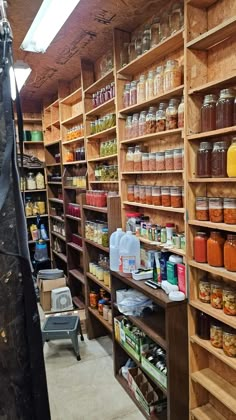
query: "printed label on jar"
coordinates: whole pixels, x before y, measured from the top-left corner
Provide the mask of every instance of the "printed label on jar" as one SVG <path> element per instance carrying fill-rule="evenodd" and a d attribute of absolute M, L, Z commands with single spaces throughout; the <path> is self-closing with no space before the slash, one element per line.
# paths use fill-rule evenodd
<path fill-rule="evenodd" d="M 134 256 L 121 256 L 120 259 L 119 271 L 123 272 L 124 273 L 130 273 L 134 270 L 136 269 L 136 257 Z"/>

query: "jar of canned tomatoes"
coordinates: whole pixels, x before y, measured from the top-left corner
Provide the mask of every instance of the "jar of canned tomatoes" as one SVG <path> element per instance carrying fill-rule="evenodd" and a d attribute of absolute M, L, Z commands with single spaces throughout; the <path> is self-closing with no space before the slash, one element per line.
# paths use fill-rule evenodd
<path fill-rule="evenodd" d="M 226 269 L 226 270 L 234 272 L 236 272 L 236 235 L 234 234 L 228 234 L 227 237 L 227 239 L 224 245 L 224 265 Z"/>
<path fill-rule="evenodd" d="M 208 200 L 208 198 L 206 197 L 196 197 L 196 209 L 195 211 L 196 219 L 200 221 L 208 221 L 209 219 Z"/>
<path fill-rule="evenodd" d="M 229 224 L 236 224 L 236 199 L 234 198 L 224 198 L 224 204 L 223 202 L 224 212 L 224 223 Z"/>
<path fill-rule="evenodd" d="M 223 222 L 223 200 L 222 198 L 212 197 L 214 198 L 209 198 L 209 215 L 210 221 L 215 223 L 219 223 Z"/>

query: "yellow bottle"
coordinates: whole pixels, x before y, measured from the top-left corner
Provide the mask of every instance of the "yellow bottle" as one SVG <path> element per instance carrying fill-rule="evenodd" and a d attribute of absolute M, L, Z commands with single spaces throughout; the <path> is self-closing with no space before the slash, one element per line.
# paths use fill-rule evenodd
<path fill-rule="evenodd" d="M 236 177 L 236 137 L 234 138 L 233 138 L 232 142 L 228 150 L 227 155 L 227 171 L 228 177 Z"/>

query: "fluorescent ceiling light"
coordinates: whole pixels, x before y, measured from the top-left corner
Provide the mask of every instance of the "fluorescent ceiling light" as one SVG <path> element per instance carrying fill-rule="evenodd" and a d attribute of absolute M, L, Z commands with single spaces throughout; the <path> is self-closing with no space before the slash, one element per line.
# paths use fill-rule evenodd
<path fill-rule="evenodd" d="M 10 75 L 11 92 L 12 98 L 14 101 L 16 98 L 16 90 L 15 81 L 16 79 L 17 87 L 19 92 L 24 85 L 30 74 L 32 70 L 31 69 L 27 64 L 21 61 L 17 61 L 14 66 L 14 70 L 11 66 L 9 71 Z"/>
<path fill-rule="evenodd" d="M 21 46 L 22 50 L 39 53 L 44 53 L 63 25 L 79 2 L 81 0 L 44 0 L 23 42 Z"/>

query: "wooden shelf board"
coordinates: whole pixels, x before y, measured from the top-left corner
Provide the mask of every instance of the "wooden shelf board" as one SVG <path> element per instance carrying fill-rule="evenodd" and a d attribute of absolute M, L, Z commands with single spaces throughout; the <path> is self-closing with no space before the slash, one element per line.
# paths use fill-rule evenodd
<path fill-rule="evenodd" d="M 111 289 L 104 284 L 104 282 L 100 281 L 98 278 L 91 274 L 92 273 L 87 272 L 86 275 L 89 278 L 97 284 L 104 289 L 109 293 L 111 293 Z"/>
<path fill-rule="evenodd" d="M 151 141 L 156 139 L 161 140 L 165 140 L 165 138 L 171 136 L 181 134 L 181 138 L 182 136 L 182 128 L 176 128 L 178 129 L 169 130 L 155 133 L 149 134 L 142 136 L 129 139 L 123 140 L 119 143 L 124 144 L 136 143 L 138 142 Z"/>
<path fill-rule="evenodd" d="M 190 300 L 190 305 L 199 310 L 206 313 L 215 319 L 216 319 L 233 328 L 236 328 L 236 321 L 235 317 L 226 315 L 224 314 L 223 310 L 213 308 L 210 304 L 206 304 L 197 299 L 195 300 Z"/>
<path fill-rule="evenodd" d="M 117 181 L 96 181 L 90 180 L 89 183 L 92 184 L 115 184 L 119 183 L 118 179 Z"/>
<path fill-rule="evenodd" d="M 86 118 L 88 117 L 92 117 L 99 116 L 104 113 L 104 114 L 109 110 L 113 108 L 114 108 L 115 111 L 115 98 L 111 98 L 111 99 L 93 109 L 86 113 Z"/>
<path fill-rule="evenodd" d="M 28 240 L 28 244 L 34 244 L 39 241 L 32 240 Z M 44 242 L 48 242 L 51 240 L 47 239 L 45 240 L 44 241 Z"/>
<path fill-rule="evenodd" d="M 84 93 L 87 94 L 91 94 L 95 93 L 102 88 L 103 88 L 108 84 L 113 81 L 114 81 L 114 71 L 113 69 L 107 73 L 102 77 L 96 81 L 87 88 L 85 89 Z"/>
<path fill-rule="evenodd" d="M 54 236 L 58 237 L 60 239 L 65 242 L 66 241 L 66 237 L 58 233 L 53 231 L 54 230 L 51 230 L 51 234 Z"/>
<path fill-rule="evenodd" d="M 76 269 L 71 269 L 70 271 L 69 269 L 69 274 L 70 274 L 79 281 L 83 284 L 85 284 L 85 280 L 84 275 L 83 273 Z"/>
<path fill-rule="evenodd" d="M 23 192 L 23 190 L 20 192 L 25 193 L 31 193 L 46 192 L 47 191 L 46 188 L 45 189 L 41 189 L 29 190 L 24 190 Z"/>
<path fill-rule="evenodd" d="M 198 407 L 192 410 L 191 411 L 192 416 L 197 420 L 227 420 L 226 417 L 222 416 L 212 405 L 208 403 L 200 407 Z"/>
<path fill-rule="evenodd" d="M 60 140 L 56 140 L 56 141 L 45 143 L 44 141 L 44 147 L 50 147 L 56 145 L 58 145 L 60 142 Z"/>
<path fill-rule="evenodd" d="M 23 117 L 23 123 L 25 124 L 27 123 L 32 124 L 30 123 L 35 124 L 42 123 L 42 118 L 24 118 L 24 114 Z M 17 117 L 16 115 L 15 121 L 17 121 Z"/>
<path fill-rule="evenodd" d="M 61 122 L 62 125 L 71 125 L 77 122 L 82 120 L 83 118 L 83 113 L 78 113 L 80 114 L 77 114 Z"/>
<path fill-rule="evenodd" d="M 90 307 L 88 307 L 89 312 L 93 314 L 105 327 L 111 334 L 113 330 L 112 325 L 109 324 L 108 321 L 107 321 L 99 314 L 98 310 L 94 309 L 93 309 Z"/>
<path fill-rule="evenodd" d="M 105 252 L 109 252 L 109 248 L 107 247 L 103 247 L 103 246 L 92 241 L 88 239 L 84 239 L 85 242 L 91 245 L 104 251 Z"/>
<path fill-rule="evenodd" d="M 165 318 L 162 314 L 156 315 L 152 314 L 148 316 L 140 317 L 128 316 L 128 317 L 132 323 L 133 323 L 150 337 L 155 343 L 159 344 L 162 348 L 166 350 L 167 348 L 167 343 L 165 337 Z M 159 333 L 155 331 L 155 330 L 159 329 L 160 331 Z"/>
<path fill-rule="evenodd" d="M 50 217 L 51 218 L 61 222 L 65 222 L 65 220 L 61 217 L 59 216 L 49 215 Z"/>
<path fill-rule="evenodd" d="M 60 121 L 61 120 L 57 119 L 53 121 L 52 124 L 53 126 L 60 127 Z"/>
<path fill-rule="evenodd" d="M 177 32 L 173 35 L 163 41 L 155 47 L 151 49 L 134 60 L 119 70 L 118 69 L 118 74 L 126 75 L 128 76 L 133 75 L 138 73 L 140 74 L 145 68 L 145 70 L 149 67 L 155 62 L 159 62 L 162 58 L 166 57 L 175 51 L 183 47 L 184 46 L 183 29 Z"/>
<path fill-rule="evenodd" d="M 85 304 L 78 296 L 74 296 L 73 298 L 72 296 L 72 300 L 74 304 L 77 308 L 81 310 L 84 309 L 85 309 Z"/>
<path fill-rule="evenodd" d="M 135 175 L 133 176 L 140 175 L 159 174 L 183 174 L 184 171 L 182 170 L 165 170 L 163 171 L 146 171 L 126 172 L 128 171 L 121 172 L 121 175 Z"/>
<path fill-rule="evenodd" d="M 66 263 L 67 263 L 67 256 L 65 254 L 57 252 L 58 251 L 52 250 L 53 253 L 62 260 Z"/>
<path fill-rule="evenodd" d="M 81 253 L 83 253 L 83 247 L 80 246 L 75 243 L 71 242 L 67 242 L 67 245 L 72 248 Z"/>
<path fill-rule="evenodd" d="M 190 89 L 188 93 L 189 95 L 200 94 L 208 93 L 210 91 L 214 90 L 218 90 L 222 88 L 226 88 L 231 86 L 235 86 L 236 82 L 236 78 L 235 74 L 224 79 L 220 79 L 211 81 L 194 88 Z"/>
<path fill-rule="evenodd" d="M 61 165 L 60 161 L 59 163 L 56 163 L 46 164 L 46 167 L 52 167 L 57 166 L 61 166 Z"/>
<path fill-rule="evenodd" d="M 94 139 L 98 139 L 105 138 L 109 135 L 116 132 L 116 125 L 100 132 L 87 136 L 87 140 L 90 141 Z"/>
<path fill-rule="evenodd" d="M 187 48 L 189 48 L 199 50 L 206 50 L 223 41 L 234 35 L 235 35 L 236 25 L 236 18 L 235 16 L 230 18 L 213 28 L 187 43 Z"/>
<path fill-rule="evenodd" d="M 81 188 L 76 186 L 64 186 L 64 189 L 67 190 L 80 190 L 82 192 L 83 191 L 84 192 L 87 190 L 85 188 Z"/>
<path fill-rule="evenodd" d="M 191 377 L 193 381 L 199 383 L 203 387 L 211 394 L 216 398 L 231 411 L 236 415 L 236 387 L 232 385 L 228 382 L 221 376 L 217 374 L 209 368 L 204 369 L 193 373 L 192 372 Z"/>
<path fill-rule="evenodd" d="M 196 226 L 200 226 L 206 228 L 217 229 L 226 231 L 231 232 L 236 232 L 236 225 L 232 225 L 223 223 L 215 223 L 208 221 L 189 220 L 188 223 L 190 225 Z"/>
<path fill-rule="evenodd" d="M 228 127 L 221 129 L 214 130 L 206 132 L 204 132 L 188 135 L 188 140 L 195 140 L 208 138 L 213 137 L 213 139 L 211 140 L 215 141 L 215 137 L 220 136 L 222 136 L 235 133 L 236 131 L 236 126 L 231 126 L 233 127 Z"/>
<path fill-rule="evenodd" d="M 81 160 L 79 161 L 67 162 L 63 162 L 64 167 L 65 166 L 72 165 L 84 164 L 88 162 L 85 160 Z"/>
<path fill-rule="evenodd" d="M 186 254 L 184 250 L 180 249 L 174 248 L 165 247 L 165 245 L 154 241 L 151 241 L 147 239 L 140 237 L 137 238 L 141 241 L 140 242 L 148 244 L 148 245 L 157 247 L 157 248 L 170 251 L 172 253 L 179 255 L 183 257 L 185 257 Z"/>
<path fill-rule="evenodd" d="M 116 154 L 114 154 L 106 156 L 99 157 L 90 159 L 88 159 L 88 162 L 96 162 L 110 160 L 118 157 L 118 156 L 117 152 Z"/>
<path fill-rule="evenodd" d="M 133 202 L 125 201 L 123 201 L 123 204 L 126 205 L 137 207 L 147 208 L 157 210 L 172 212 L 179 213 L 184 213 L 185 211 L 185 209 L 183 208 L 175 208 L 171 207 L 157 206 L 145 204 Z"/>
<path fill-rule="evenodd" d="M 97 207 L 89 205 L 83 205 L 83 208 L 89 210 L 103 213 L 107 213 L 107 207 Z"/>
<path fill-rule="evenodd" d="M 44 143 L 44 141 L 24 141 L 23 144 L 27 146 L 30 145 L 43 145 Z"/>
<path fill-rule="evenodd" d="M 199 263 L 194 260 L 189 260 L 188 263 L 190 266 L 198 268 L 204 271 L 206 271 L 215 275 L 221 276 L 225 278 L 226 279 L 236 282 L 236 273 L 232 272 L 229 271 L 222 267 L 213 267 L 206 263 Z"/>
<path fill-rule="evenodd" d="M 194 335 L 190 337 L 190 341 L 197 344 L 206 350 L 220 360 L 226 364 L 230 367 L 236 370 L 236 359 L 231 357 L 226 356 L 223 350 L 221 349 L 216 348 L 212 346 L 210 340 L 204 340 L 197 336 L 198 335 Z"/>
<path fill-rule="evenodd" d="M 71 215 L 66 215 L 66 218 L 76 221 L 79 221 L 77 222 L 81 221 L 81 218 L 80 217 L 76 217 Z"/>
<path fill-rule="evenodd" d="M 212 5 L 218 1 L 219 0 L 188 0 L 187 3 L 189 5 L 195 6 L 195 7 L 203 9 L 206 8 L 210 7 Z"/>
<path fill-rule="evenodd" d="M 49 185 L 62 185 L 62 181 L 50 181 L 46 183 Z"/>
<path fill-rule="evenodd" d="M 55 100 L 50 106 L 51 107 L 49 108 L 54 107 L 58 108 L 59 106 L 59 98 Z"/>
<path fill-rule="evenodd" d="M 61 204 L 63 204 L 63 200 L 62 199 L 52 198 L 48 198 L 49 201 Z"/>
<path fill-rule="evenodd" d="M 38 217 L 38 215 L 34 215 L 32 216 L 25 216 L 27 220 L 28 219 L 33 219 Z M 48 214 L 40 214 L 40 216 L 39 214 L 40 218 L 48 217 Z"/>
<path fill-rule="evenodd" d="M 81 87 L 79 88 L 69 95 L 61 100 L 60 101 L 61 104 L 70 105 L 72 105 L 76 103 L 81 101 L 82 99 L 82 89 Z"/>
<path fill-rule="evenodd" d="M 230 178 L 226 177 L 228 178 L 191 178 L 187 181 L 190 183 L 216 183 L 229 182 L 233 183 L 232 182 L 236 183 L 236 178 Z"/>
<path fill-rule="evenodd" d="M 84 141 L 84 137 L 79 137 L 71 140 L 63 141 L 62 143 L 64 146 L 72 144 L 78 142 Z"/>
<path fill-rule="evenodd" d="M 172 98 L 174 94 L 174 96 L 178 96 L 183 95 L 183 93 L 184 85 L 181 85 L 176 88 L 172 89 L 171 90 L 160 95 L 156 96 L 151 99 L 142 102 L 122 109 L 119 111 L 121 114 L 125 114 L 129 115 L 133 113 L 137 112 L 149 107 L 158 102 Z"/>

